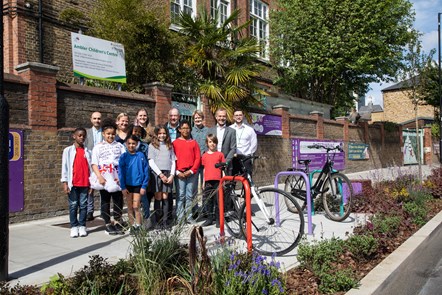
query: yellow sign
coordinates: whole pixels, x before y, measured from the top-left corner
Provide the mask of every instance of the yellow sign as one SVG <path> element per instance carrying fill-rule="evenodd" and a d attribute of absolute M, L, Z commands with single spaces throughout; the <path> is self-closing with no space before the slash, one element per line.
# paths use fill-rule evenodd
<path fill-rule="evenodd" d="M 15 132 L 9 132 L 9 161 L 16 161 L 20 159 L 21 155 L 21 138 L 19 133 Z"/>

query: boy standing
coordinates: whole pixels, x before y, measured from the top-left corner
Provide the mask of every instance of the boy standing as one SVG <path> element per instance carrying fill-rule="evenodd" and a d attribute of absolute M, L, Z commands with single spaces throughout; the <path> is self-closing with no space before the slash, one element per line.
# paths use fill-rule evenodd
<path fill-rule="evenodd" d="M 207 219 L 201 226 L 208 226 L 213 224 L 214 220 L 216 220 L 216 226 L 219 227 L 219 213 L 218 200 L 217 198 L 218 194 L 213 194 L 214 191 L 218 190 L 219 183 L 222 177 L 222 173 L 221 169 L 215 167 L 216 164 L 225 162 L 225 159 L 223 153 L 217 151 L 218 140 L 215 134 L 208 134 L 206 138 L 206 143 L 208 148 L 207 152 L 203 154 L 202 159 L 202 164 L 204 167 L 204 191 L 203 198 L 204 210 L 204 214 Z"/>
<path fill-rule="evenodd" d="M 70 238 L 83 237 L 87 236 L 86 226 L 87 200 L 90 183 L 89 183 L 91 156 L 90 151 L 83 145 L 86 138 L 86 130 L 83 128 L 76 128 L 73 134 L 74 144 L 64 149 L 62 159 L 62 166 L 61 181 L 63 185 L 64 192 L 68 195 L 69 207 L 69 214 L 71 230 L 70 234 Z M 77 213 L 79 210 L 79 215 L 77 219 Z"/>

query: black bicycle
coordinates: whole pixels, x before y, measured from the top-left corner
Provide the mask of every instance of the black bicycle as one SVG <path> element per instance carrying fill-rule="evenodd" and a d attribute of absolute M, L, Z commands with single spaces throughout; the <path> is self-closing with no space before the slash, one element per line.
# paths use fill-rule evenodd
<path fill-rule="evenodd" d="M 258 156 L 250 156 L 239 159 L 242 167 L 242 172 L 237 175 L 245 178 L 250 185 L 252 224 L 252 243 L 255 250 L 264 255 L 282 255 L 288 253 L 297 246 L 304 232 L 304 217 L 298 204 L 292 195 L 279 189 L 273 187 L 263 188 L 257 188 L 254 184 L 250 174 L 246 172 L 244 165 L 246 161 L 261 158 Z M 233 236 L 237 238 L 245 238 L 247 232 L 246 215 L 245 192 L 243 185 L 238 191 L 234 189 L 236 182 L 225 182 L 225 193 L 232 199 L 234 206 L 234 211 L 225 218 L 225 224 L 228 232 Z M 227 163 L 219 163 L 216 167 L 225 166 Z M 289 210 L 289 208 L 296 208 L 297 211 Z"/>
<path fill-rule="evenodd" d="M 326 214 L 331 220 L 338 221 L 342 221 L 346 219 L 351 212 L 351 207 L 353 195 L 353 189 L 350 180 L 343 174 L 333 170 L 334 160 L 335 153 L 329 153 L 332 151 L 343 151 L 340 145 L 333 147 L 316 144 L 307 147 L 317 149 L 326 149 L 326 161 L 314 183 L 310 188 L 311 199 L 314 200 L 317 196 L 321 196 L 324 210 Z M 300 204 L 303 211 L 306 206 L 306 200 L 307 190 L 305 181 L 303 177 L 299 175 L 289 175 L 285 181 L 285 186 L 284 190 L 294 196 Z M 298 164 L 305 165 L 305 169 L 299 169 L 309 176 L 309 164 L 312 160 L 298 160 Z M 297 212 L 297 208 L 293 207 L 288 208 L 293 212 Z"/>

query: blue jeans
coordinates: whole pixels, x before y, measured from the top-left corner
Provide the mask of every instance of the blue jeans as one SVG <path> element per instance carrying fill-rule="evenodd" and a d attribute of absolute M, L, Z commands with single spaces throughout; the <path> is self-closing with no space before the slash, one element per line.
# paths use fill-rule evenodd
<path fill-rule="evenodd" d="M 143 209 L 143 219 L 148 219 L 150 216 L 150 202 L 154 194 L 153 192 L 146 192 L 145 194 L 141 196 L 141 205 Z"/>
<path fill-rule="evenodd" d="M 92 213 L 93 215 L 94 211 L 94 191 L 93 189 L 89 195 L 88 193 L 87 202 L 87 213 Z"/>
<path fill-rule="evenodd" d="M 192 175 L 184 179 L 178 179 L 178 186 L 177 209 L 177 217 L 180 222 L 184 217 L 189 221 L 192 217 L 192 210 L 194 194 L 194 191 L 197 187 L 197 182 L 198 180 L 197 175 L 192 174 Z"/>
<path fill-rule="evenodd" d="M 69 209 L 70 227 L 86 226 L 87 204 L 88 193 L 89 187 L 72 187 L 68 196 L 69 205 Z M 79 210 L 79 216 L 77 220 L 77 213 Z"/>

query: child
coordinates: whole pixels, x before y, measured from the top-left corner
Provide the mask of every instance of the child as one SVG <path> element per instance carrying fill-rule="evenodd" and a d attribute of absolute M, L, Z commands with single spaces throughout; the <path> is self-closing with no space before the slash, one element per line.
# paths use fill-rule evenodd
<path fill-rule="evenodd" d="M 204 191 L 203 195 L 204 213 L 207 217 L 206 221 L 201 226 L 208 226 L 213 224 L 215 218 L 217 227 L 219 227 L 219 211 L 217 195 L 213 193 L 214 190 L 218 190 L 219 183 L 222 177 L 222 173 L 220 169 L 215 167 L 215 164 L 225 162 L 225 159 L 223 153 L 217 151 L 218 140 L 216 136 L 212 134 L 208 134 L 206 138 L 206 144 L 208 148 L 207 152 L 203 154 L 202 159 L 202 164 L 204 167 Z"/>
<path fill-rule="evenodd" d="M 191 139 L 190 132 L 190 124 L 187 120 L 182 120 L 178 129 L 182 135 L 173 142 L 173 146 L 176 156 L 176 174 L 178 178 L 177 214 L 178 220 L 183 222 L 185 217 L 188 224 L 192 224 L 196 222 L 192 217 L 192 211 L 194 191 L 197 189 L 197 174 L 200 164 L 201 158 L 199 146 L 195 140 Z"/>
<path fill-rule="evenodd" d="M 64 193 L 68 194 L 69 208 L 69 216 L 71 229 L 70 236 L 72 238 L 87 236 L 86 225 L 87 203 L 87 198 L 89 190 L 89 181 L 91 157 L 90 151 L 83 145 L 86 138 L 86 130 L 83 128 L 76 128 L 72 136 L 74 140 L 74 144 L 64 149 L 62 159 L 62 166 L 61 181 L 63 184 Z M 79 215 L 77 220 L 77 212 L 79 208 Z"/>
<path fill-rule="evenodd" d="M 142 152 L 145 156 L 148 162 L 148 144 L 142 140 L 146 137 L 146 130 L 142 126 L 130 124 L 128 131 L 129 135 L 133 134 L 139 137 L 140 140 L 137 146 L 136 150 Z M 147 222 L 150 216 L 150 202 L 154 195 L 153 190 L 153 179 L 149 174 L 149 182 L 146 193 L 143 195 L 141 195 L 141 203 L 143 210 L 143 219 Z M 153 173 L 150 170 L 150 174 Z M 148 228 L 151 226 L 147 226 Z"/>
<path fill-rule="evenodd" d="M 94 146 L 92 153 L 92 169 L 96 176 L 100 184 L 104 186 L 106 184 L 106 180 L 101 173 L 107 173 L 112 174 L 116 178 L 116 182 L 118 182 L 118 174 L 117 174 L 120 156 L 126 151 L 122 144 L 115 141 L 116 130 L 117 128 L 115 123 L 112 119 L 108 118 L 103 121 L 102 130 L 104 141 Z M 110 192 L 105 189 L 100 190 L 101 202 L 101 215 L 105 222 L 105 233 L 109 235 L 124 234 L 121 217 L 122 217 L 123 199 L 121 190 Z M 110 210 L 110 203 L 111 197 L 113 202 L 113 213 L 116 224 L 114 226 L 111 221 Z"/>
<path fill-rule="evenodd" d="M 128 152 L 121 155 L 119 162 L 119 166 L 118 173 L 120 182 L 120 186 L 123 192 L 126 197 L 129 221 L 132 226 L 133 233 L 139 231 L 142 221 L 141 214 L 139 208 L 141 195 L 145 195 L 149 179 L 149 169 L 147 159 L 142 152 L 136 150 L 140 141 L 139 137 L 133 134 L 129 134 L 126 139 L 126 145 Z"/>
<path fill-rule="evenodd" d="M 148 150 L 148 154 L 149 164 L 155 175 L 153 183 L 154 183 L 155 199 L 154 205 L 156 221 L 157 221 L 158 225 L 167 226 L 168 214 L 169 210 L 168 193 L 172 192 L 173 180 L 175 173 L 175 155 L 167 128 L 161 125 L 157 125 L 154 130 L 154 136 Z M 160 222 L 160 209 L 162 203 L 162 208 L 163 216 L 161 224 Z"/>

